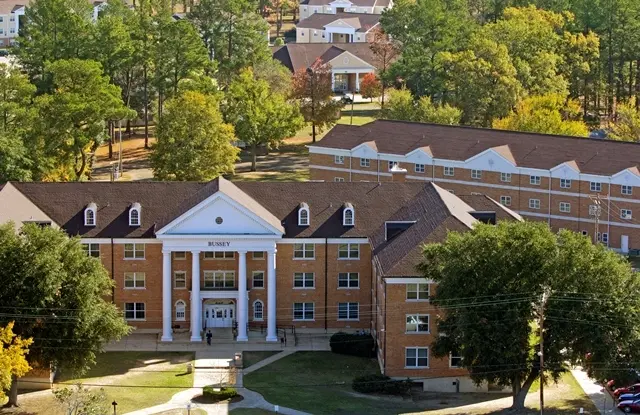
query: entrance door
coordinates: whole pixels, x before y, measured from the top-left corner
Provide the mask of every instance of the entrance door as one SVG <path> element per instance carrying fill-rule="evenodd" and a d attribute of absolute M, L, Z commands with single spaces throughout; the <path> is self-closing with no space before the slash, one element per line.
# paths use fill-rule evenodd
<path fill-rule="evenodd" d="M 624 253 L 628 253 L 629 251 L 629 236 L 627 235 L 622 235 L 621 238 L 621 252 Z"/>
<path fill-rule="evenodd" d="M 234 316 L 234 305 L 207 305 L 205 308 L 205 316 L 206 324 L 207 328 L 215 328 L 232 327 L 233 320 Z"/>

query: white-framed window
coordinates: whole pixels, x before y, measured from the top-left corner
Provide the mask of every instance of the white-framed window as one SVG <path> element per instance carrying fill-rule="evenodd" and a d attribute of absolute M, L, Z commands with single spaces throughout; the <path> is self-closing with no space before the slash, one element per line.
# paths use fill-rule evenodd
<path fill-rule="evenodd" d="M 338 288 L 359 288 L 359 273 L 355 272 L 345 272 L 338 274 Z"/>
<path fill-rule="evenodd" d="M 303 303 L 293 303 L 293 321 L 298 320 L 302 321 L 307 320 L 314 320 L 314 302 L 307 302 Z"/>
<path fill-rule="evenodd" d="M 340 155 L 335 155 L 334 158 L 334 163 L 337 164 L 344 164 L 344 156 Z"/>
<path fill-rule="evenodd" d="M 540 199 L 529 199 L 529 208 L 532 209 L 540 209 Z"/>
<path fill-rule="evenodd" d="M 621 194 L 624 195 L 632 195 L 633 193 L 633 186 L 627 185 L 622 185 L 621 188 Z"/>
<path fill-rule="evenodd" d="M 309 243 L 295 243 L 293 246 L 293 259 L 315 259 L 315 244 Z"/>
<path fill-rule="evenodd" d="M 204 254 L 204 259 L 221 259 L 230 260 L 235 258 L 235 252 L 233 251 L 205 251 Z"/>
<path fill-rule="evenodd" d="M 182 300 L 178 300 L 175 304 L 175 320 L 178 321 L 185 321 L 186 319 L 186 303 Z"/>
<path fill-rule="evenodd" d="M 145 243 L 124 243 L 124 259 L 145 259 Z"/>
<path fill-rule="evenodd" d="M 511 206 L 511 196 L 500 196 L 500 203 L 505 206 Z"/>
<path fill-rule="evenodd" d="M 621 219 L 631 220 L 632 218 L 632 210 L 630 209 L 621 209 Z"/>
<path fill-rule="evenodd" d="M 252 287 L 255 289 L 263 289 L 264 287 L 264 271 L 253 271 L 252 274 Z"/>
<path fill-rule="evenodd" d="M 235 271 L 204 271 L 204 288 L 215 288 L 219 289 L 230 288 L 235 288 Z"/>
<path fill-rule="evenodd" d="M 315 288 L 314 279 L 314 273 L 310 272 L 295 272 L 294 275 L 294 280 L 293 287 L 298 289 L 311 288 Z"/>
<path fill-rule="evenodd" d="M 359 303 L 355 302 L 347 302 L 345 303 L 338 303 L 338 320 L 359 320 Z"/>
<path fill-rule="evenodd" d="M 338 259 L 359 259 L 359 244 L 355 243 L 347 243 L 345 244 L 339 244 L 338 249 Z"/>
<path fill-rule="evenodd" d="M 265 254 L 264 251 L 253 251 L 252 254 L 252 259 L 255 260 L 262 260 L 265 258 Z"/>
<path fill-rule="evenodd" d="M 533 185 L 539 186 L 541 183 L 541 176 L 538 176 L 530 175 L 530 184 Z"/>
<path fill-rule="evenodd" d="M 600 192 L 602 187 L 600 182 L 590 182 L 590 191 L 595 192 Z"/>
<path fill-rule="evenodd" d="M 176 260 L 185 260 L 186 258 L 186 251 L 174 251 L 173 254 L 173 259 Z"/>
<path fill-rule="evenodd" d="M 388 170 L 390 171 L 395 167 L 393 166 L 398 166 L 398 162 L 392 161 L 388 161 Z"/>
<path fill-rule="evenodd" d="M 472 169 L 471 172 L 471 178 L 474 179 L 478 179 L 478 180 L 482 179 L 482 171 L 480 170 Z"/>
<path fill-rule="evenodd" d="M 560 188 L 568 189 L 571 188 L 572 184 L 572 180 L 570 179 L 560 179 Z"/>
<path fill-rule="evenodd" d="M 100 245 L 96 243 L 83 243 L 82 246 L 87 256 L 92 257 L 99 258 L 100 256 Z"/>
<path fill-rule="evenodd" d="M 308 205 L 304 204 L 299 207 L 298 214 L 298 225 L 301 226 L 309 226 L 309 210 Z"/>
<path fill-rule="evenodd" d="M 429 347 L 405 347 L 405 368 L 429 368 Z"/>
<path fill-rule="evenodd" d="M 262 301 L 260 300 L 256 300 L 253 304 L 253 320 L 256 321 L 262 321 L 264 316 L 264 305 Z"/>
<path fill-rule="evenodd" d="M 454 176 L 455 172 L 455 168 L 453 167 L 444 167 L 444 176 Z"/>
<path fill-rule="evenodd" d="M 334 177 L 334 182 L 345 182 L 345 179 L 341 177 Z"/>
<path fill-rule="evenodd" d="M 360 167 L 370 168 L 370 159 L 366 158 L 360 158 Z"/>
<path fill-rule="evenodd" d="M 96 215 L 97 217 L 96 211 L 97 209 L 95 204 L 93 203 L 92 203 L 85 209 L 84 214 L 84 222 L 85 226 L 96 226 Z"/>
<path fill-rule="evenodd" d="M 406 286 L 406 300 L 411 301 L 424 301 L 429 299 L 430 288 L 428 283 L 407 283 Z"/>
<path fill-rule="evenodd" d="M 511 182 L 512 180 L 512 174 L 510 173 L 501 173 L 501 174 L 500 178 L 501 182 Z"/>
<path fill-rule="evenodd" d="M 608 244 L 608 233 L 604 233 L 598 232 L 596 235 L 596 237 L 597 241 L 602 243 L 604 244 Z"/>
<path fill-rule="evenodd" d="M 428 314 L 407 314 L 406 317 L 405 333 L 429 333 L 430 329 L 429 320 L 430 318 Z"/>
<path fill-rule="evenodd" d="M 590 216 L 599 215 L 600 210 L 601 212 L 601 207 L 595 204 L 591 204 L 588 208 L 588 212 Z"/>
<path fill-rule="evenodd" d="M 140 226 L 141 224 L 141 211 L 139 203 L 134 203 L 132 207 L 130 208 L 129 213 L 129 226 Z"/>
<path fill-rule="evenodd" d="M 145 320 L 145 303 L 139 302 L 133 302 L 131 303 L 125 303 L 125 320 Z"/>
<path fill-rule="evenodd" d="M 145 272 L 124 272 L 124 289 L 145 289 Z"/>
<path fill-rule="evenodd" d="M 449 360 L 451 369 L 452 368 L 459 368 L 463 367 L 463 357 L 459 355 L 461 354 L 456 350 L 451 353 L 450 352 Z"/>
<path fill-rule="evenodd" d="M 414 167 L 416 173 L 425 173 L 425 166 L 424 164 L 420 164 L 416 163 Z"/>
<path fill-rule="evenodd" d="M 347 206 L 343 209 L 343 226 L 354 226 L 355 220 L 355 216 L 354 209 L 351 205 Z"/>
<path fill-rule="evenodd" d="M 174 288 L 177 289 L 186 289 L 187 285 L 186 284 L 187 279 L 186 275 L 186 271 L 174 271 Z"/>
<path fill-rule="evenodd" d="M 571 204 L 567 202 L 560 202 L 559 204 L 559 208 L 560 212 L 565 213 L 570 213 L 571 211 Z"/>

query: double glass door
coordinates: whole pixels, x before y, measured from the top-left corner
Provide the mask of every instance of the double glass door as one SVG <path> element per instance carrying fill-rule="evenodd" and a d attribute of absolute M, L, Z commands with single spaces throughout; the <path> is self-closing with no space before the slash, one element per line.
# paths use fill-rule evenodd
<path fill-rule="evenodd" d="M 234 305 L 207 305 L 205 308 L 205 320 L 207 328 L 215 328 L 232 327 L 234 315 Z"/>

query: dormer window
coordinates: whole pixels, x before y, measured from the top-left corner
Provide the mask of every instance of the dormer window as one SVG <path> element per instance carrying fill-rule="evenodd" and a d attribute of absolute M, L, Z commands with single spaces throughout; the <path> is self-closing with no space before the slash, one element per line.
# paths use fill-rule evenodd
<path fill-rule="evenodd" d="M 129 211 L 129 225 L 132 226 L 140 226 L 141 222 L 141 207 L 139 203 L 134 203 L 131 207 Z"/>
<path fill-rule="evenodd" d="M 355 220 L 354 208 L 353 207 L 351 203 L 346 203 L 344 207 L 343 214 L 343 226 L 354 226 Z"/>
<path fill-rule="evenodd" d="M 298 225 L 301 226 L 309 226 L 309 225 L 310 219 L 309 221 L 310 216 L 309 207 L 307 203 L 301 203 L 298 212 Z"/>
<path fill-rule="evenodd" d="M 96 204 L 92 202 L 86 208 L 84 214 L 84 222 L 85 226 L 96 226 L 96 218 L 97 206 Z"/>

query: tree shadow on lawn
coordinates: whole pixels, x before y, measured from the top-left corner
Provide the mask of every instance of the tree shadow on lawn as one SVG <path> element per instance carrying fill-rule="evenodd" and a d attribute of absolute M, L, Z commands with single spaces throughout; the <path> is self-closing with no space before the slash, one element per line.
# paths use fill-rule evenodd
<path fill-rule="evenodd" d="M 194 359 L 194 354 L 187 352 L 137 352 L 130 351 L 126 352 L 106 352 L 97 356 L 95 365 L 88 371 L 82 375 L 83 379 L 126 374 L 137 370 L 142 371 L 151 366 L 161 364 L 177 365 L 187 363 Z M 67 372 L 63 366 L 56 376 L 56 382 L 67 382 L 72 383 L 72 381 L 78 379 L 77 375 Z M 167 368 L 166 366 L 161 370 L 175 370 L 177 376 L 186 372 L 177 369 Z"/>

